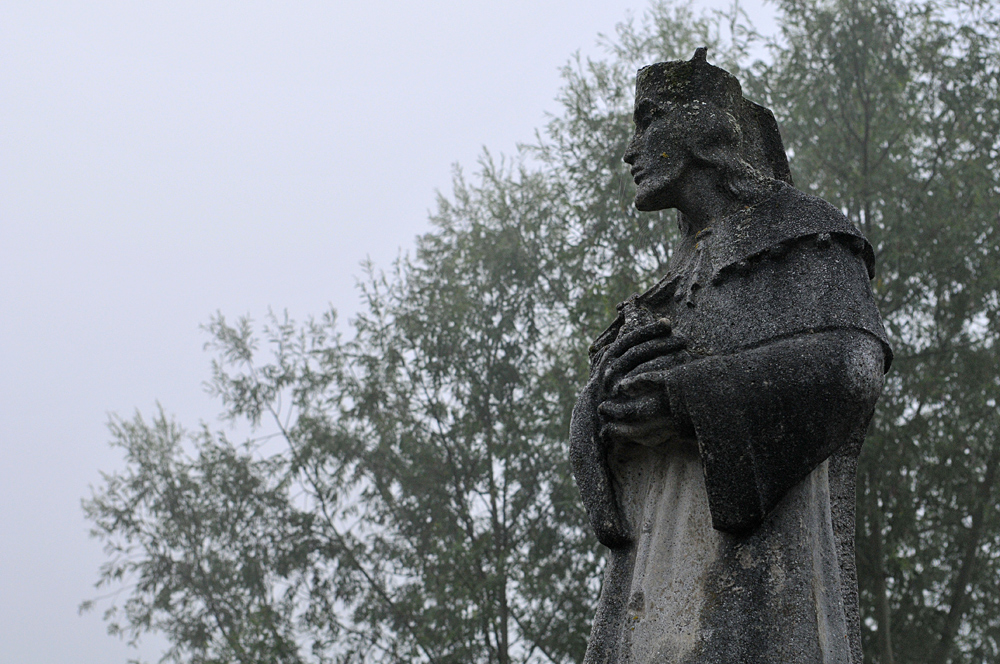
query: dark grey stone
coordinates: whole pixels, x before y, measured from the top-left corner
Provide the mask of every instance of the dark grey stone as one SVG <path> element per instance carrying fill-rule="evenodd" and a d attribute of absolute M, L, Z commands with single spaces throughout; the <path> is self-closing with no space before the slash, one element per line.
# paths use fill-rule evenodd
<path fill-rule="evenodd" d="M 585 663 L 702 664 L 861 664 L 854 540 L 855 462 L 892 356 L 870 288 L 875 254 L 864 236 L 834 207 L 793 187 L 777 126 L 770 111 L 744 99 L 737 79 L 706 62 L 704 48 L 690 61 L 659 63 L 638 71 L 634 135 L 625 156 L 637 184 L 636 207 L 645 210 L 677 208 L 683 234 L 665 276 L 653 288 L 620 304 L 618 317 L 591 347 L 591 378 L 573 411 L 570 460 L 597 538 L 611 550 Z"/>

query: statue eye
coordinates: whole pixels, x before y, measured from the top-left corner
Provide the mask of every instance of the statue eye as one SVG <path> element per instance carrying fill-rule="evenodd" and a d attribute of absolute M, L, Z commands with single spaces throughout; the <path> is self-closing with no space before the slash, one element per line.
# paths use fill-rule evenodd
<path fill-rule="evenodd" d="M 637 131 L 641 132 L 647 129 L 652 122 L 663 115 L 663 111 L 656 104 L 645 102 L 637 107 L 634 114 L 634 121 Z"/>

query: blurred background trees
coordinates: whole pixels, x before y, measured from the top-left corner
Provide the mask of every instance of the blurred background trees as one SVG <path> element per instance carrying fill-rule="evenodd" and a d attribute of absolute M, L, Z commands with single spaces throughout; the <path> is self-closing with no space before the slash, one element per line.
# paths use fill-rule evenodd
<path fill-rule="evenodd" d="M 602 61 L 572 59 L 564 69 L 561 110 L 512 161 L 484 156 L 471 180 L 457 171 L 451 196 L 440 198 L 432 229 L 388 274 L 370 268 L 362 284 L 365 306 L 344 330 L 333 313 L 299 324 L 272 315 L 261 329 L 217 315 L 207 327 L 216 357 L 210 389 L 219 397 L 223 416 L 251 432 L 241 443 L 205 426 L 188 433 L 164 415 L 111 421 L 112 440 L 125 454 L 125 469 L 109 474 L 83 506 L 109 556 L 99 584 L 125 593 L 105 609 L 111 630 L 133 639 L 150 629 L 164 632 L 173 644 L 165 659 L 180 662 L 569 662 L 581 660 L 600 583 L 602 551 L 591 536 L 568 468 L 566 435 L 571 407 L 587 375 L 587 345 L 613 317 L 615 303 L 651 284 L 664 272 L 675 227 L 673 212 L 639 214 L 631 205 L 634 185 L 620 159 L 630 135 L 634 71 L 649 62 L 690 57 L 697 46 L 709 45 L 711 60 L 741 78 L 746 95 L 772 108 L 782 129 L 797 187 L 830 200 L 869 236 L 879 258 L 874 288 L 896 355 L 859 467 L 857 540 L 866 661 L 874 663 L 995 662 L 1000 655 L 1000 492 L 997 486 L 1000 294 L 1000 10 L 984 1 L 906 3 L 889 0 L 779 1 L 779 35 L 764 39 L 740 10 L 700 16 L 687 4 L 655 3 L 641 21 L 619 24 Z"/>
<path fill-rule="evenodd" d="M 783 2 L 782 49 L 774 51 L 773 63 L 760 69 L 755 89 L 774 109 L 782 125 L 796 183 L 837 205 L 871 239 L 879 262 L 874 288 L 896 357 L 859 466 L 857 546 L 866 656 L 874 662 L 986 662 L 998 659 L 1000 532 L 996 467 L 1000 457 L 998 438 L 1000 245 L 1000 111 L 998 9 L 989 3 L 899 3 L 876 0 L 827 4 Z"/>

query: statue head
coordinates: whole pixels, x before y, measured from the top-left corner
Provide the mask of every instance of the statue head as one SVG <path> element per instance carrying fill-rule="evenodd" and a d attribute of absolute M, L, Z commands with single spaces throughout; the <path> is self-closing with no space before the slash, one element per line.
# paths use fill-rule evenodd
<path fill-rule="evenodd" d="M 650 211 L 674 207 L 677 188 L 690 169 L 694 167 L 717 169 L 721 186 L 739 201 L 752 196 L 752 191 L 760 189 L 761 181 L 777 179 L 791 183 L 787 160 L 776 123 L 770 111 L 744 98 L 739 81 L 726 71 L 706 62 L 707 48 L 699 48 L 690 61 L 662 62 L 642 68 L 637 73 L 634 117 L 635 132 L 623 159 L 630 165 L 637 188 L 635 204 L 638 209 Z"/>

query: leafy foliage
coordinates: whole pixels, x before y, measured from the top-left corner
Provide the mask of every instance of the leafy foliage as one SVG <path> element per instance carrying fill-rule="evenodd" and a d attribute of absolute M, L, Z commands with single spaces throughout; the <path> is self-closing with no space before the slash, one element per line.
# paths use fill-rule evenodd
<path fill-rule="evenodd" d="M 859 483 L 858 546 L 866 657 L 875 662 L 990 662 L 1000 657 L 1000 595 L 994 581 L 1000 573 L 1000 526 L 995 469 L 1000 459 L 997 425 L 1000 276 L 1000 89 L 1000 16 L 994 6 L 975 2 L 903 4 L 882 0 L 848 0 L 830 3 L 782 2 L 783 45 L 774 45 L 774 64 L 760 68 L 756 86 L 771 104 L 782 123 L 796 181 L 839 206 L 876 246 L 879 270 L 874 289 L 897 357 L 861 460 Z"/>
<path fill-rule="evenodd" d="M 110 631 L 134 637 L 149 629 L 162 630 L 174 644 L 164 659 L 195 662 L 248 661 L 296 662 L 297 643 L 288 626 L 274 619 L 274 613 L 294 611 L 295 591 L 308 559 L 312 516 L 293 509 L 281 484 L 281 459 L 256 460 L 252 455 L 204 432 L 197 436 L 197 455 L 187 456 L 182 449 L 184 433 L 160 414 L 149 424 L 138 415 L 133 421 L 113 420 L 110 426 L 113 439 L 125 452 L 127 471 L 105 476 L 105 488 L 85 504 L 87 515 L 94 523 L 96 533 L 103 533 L 110 561 L 101 567 L 101 585 L 115 585 L 129 578 L 136 582 L 124 607 L 109 609 Z"/>
<path fill-rule="evenodd" d="M 674 231 L 673 214 L 635 212 L 632 181 L 620 158 L 630 137 L 634 70 L 649 62 L 690 57 L 697 46 L 709 45 L 714 61 L 742 78 L 747 95 L 773 108 L 782 128 L 797 185 L 831 201 L 868 234 L 879 256 L 876 292 L 897 357 L 860 466 L 857 539 L 867 662 L 993 662 L 1000 652 L 1000 512 L 997 498 L 1000 301 L 1000 37 L 995 6 L 974 0 L 904 4 L 892 0 L 783 0 L 769 62 L 750 62 L 761 40 L 740 10 L 697 16 L 688 4 L 654 3 L 642 21 L 625 22 L 605 41 L 606 60 L 570 60 L 559 97 L 563 109 L 512 162 L 485 156 L 471 181 L 456 171 L 452 196 L 440 199 L 431 230 L 388 275 L 369 268 L 362 286 L 365 305 L 344 339 L 332 312 L 302 325 L 272 315 L 259 336 L 246 318 L 230 325 L 220 314 L 207 326 L 216 358 L 211 385 L 229 419 L 251 426 L 254 438 L 240 446 L 205 428 L 188 435 L 159 412 L 152 422 L 112 420 L 112 439 L 125 453 L 125 470 L 109 474 L 84 507 L 109 555 L 99 585 L 127 589 L 129 597 L 106 612 L 111 630 L 132 639 L 149 630 L 164 631 L 173 645 L 165 660 L 199 662 L 568 662 L 582 659 L 599 583 L 603 552 L 591 538 L 568 467 L 565 439 L 572 405 L 587 374 L 586 346 L 613 317 L 614 303 L 648 286 L 664 272 Z"/>

